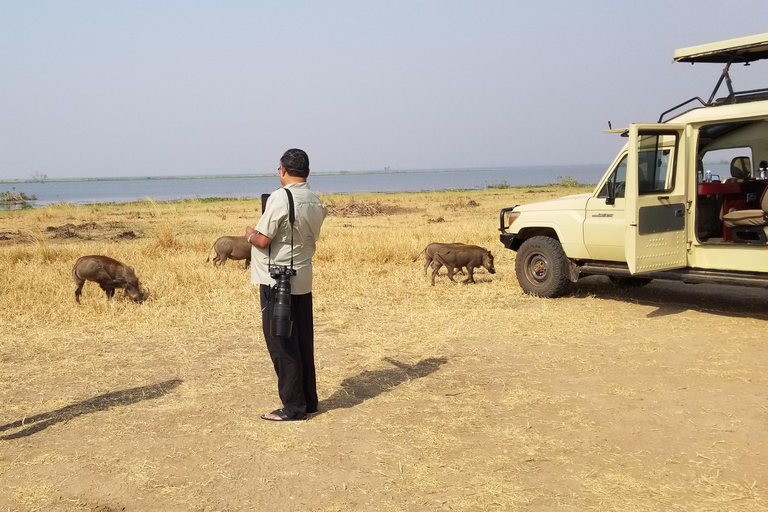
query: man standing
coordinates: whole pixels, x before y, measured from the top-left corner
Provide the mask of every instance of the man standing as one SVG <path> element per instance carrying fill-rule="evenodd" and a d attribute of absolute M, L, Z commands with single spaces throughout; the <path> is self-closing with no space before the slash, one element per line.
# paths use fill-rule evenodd
<path fill-rule="evenodd" d="M 270 195 L 261 218 L 254 228 L 246 227 L 246 237 L 252 245 L 251 283 L 260 285 L 260 296 L 263 330 L 268 350 L 278 378 L 278 390 L 283 407 L 260 417 L 267 421 L 286 421 L 305 420 L 308 414 L 317 412 L 318 402 L 314 361 L 312 294 L 312 270 L 311 261 L 327 210 L 318 197 L 310 190 L 307 180 L 310 171 L 308 156 L 302 149 L 290 149 L 281 157 L 279 170 L 282 187 Z M 270 329 L 273 307 L 270 287 L 277 283 L 268 270 L 278 266 L 296 269 L 296 274 L 290 277 L 290 308 L 293 325 L 289 337 L 274 336 Z M 290 222 L 290 202 L 292 197 L 295 214 L 294 223 Z"/>

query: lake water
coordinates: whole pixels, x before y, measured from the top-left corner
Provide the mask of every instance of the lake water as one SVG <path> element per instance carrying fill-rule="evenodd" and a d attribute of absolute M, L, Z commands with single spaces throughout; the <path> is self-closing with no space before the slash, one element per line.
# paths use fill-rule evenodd
<path fill-rule="evenodd" d="M 150 198 L 157 201 L 169 201 L 193 198 L 221 197 L 226 198 L 258 198 L 263 193 L 270 193 L 280 186 L 278 176 L 273 175 L 254 177 L 164 177 L 67 181 L 25 182 L 0 182 L 0 191 L 14 189 L 37 198 L 30 203 L 35 206 L 64 202 L 78 204 L 137 201 Z M 561 182 L 564 177 L 571 177 L 583 184 L 595 184 L 601 177 L 608 165 L 572 165 L 568 166 L 540 166 L 476 169 L 441 169 L 431 170 L 328 174 L 319 173 L 311 174 L 309 179 L 310 187 L 321 194 L 341 193 L 346 194 L 369 192 L 409 192 L 457 189 L 483 189 L 490 185 L 507 184 L 511 186 L 542 185 Z"/>
<path fill-rule="evenodd" d="M 160 177 L 120 179 L 113 178 L 70 181 L 22 182 L 0 181 L 0 192 L 12 189 L 38 199 L 29 203 L 35 206 L 65 202 L 76 204 L 132 202 L 147 199 L 159 201 L 170 201 L 194 198 L 258 198 L 264 193 L 270 193 L 280 186 L 278 176 L 187 177 Z M 570 165 L 566 166 L 542 166 L 466 169 L 446 169 L 363 173 L 311 174 L 309 180 L 311 188 L 321 194 L 377 192 L 388 193 L 465 189 L 473 190 L 506 183 L 510 186 L 537 186 L 559 183 L 565 178 L 572 178 L 582 184 L 597 184 L 608 165 Z M 704 166 L 724 178 L 729 176 L 728 164 L 712 163 Z M 7 209 L 15 206 L 0 204 L 0 209 Z"/>

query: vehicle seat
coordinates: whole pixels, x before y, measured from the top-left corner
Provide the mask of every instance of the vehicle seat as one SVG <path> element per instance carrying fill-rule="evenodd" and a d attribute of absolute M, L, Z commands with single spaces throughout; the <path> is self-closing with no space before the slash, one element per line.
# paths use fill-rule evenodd
<path fill-rule="evenodd" d="M 738 182 L 750 179 L 751 177 L 750 160 L 745 157 L 737 157 L 732 159 L 730 166 L 731 177 L 726 180 L 726 183 Z"/>
<path fill-rule="evenodd" d="M 740 210 L 725 213 L 722 217 L 723 223 L 726 228 L 731 228 L 734 242 L 757 244 L 766 244 L 768 235 L 768 187 L 763 192 L 760 199 L 761 210 L 756 209 Z"/>

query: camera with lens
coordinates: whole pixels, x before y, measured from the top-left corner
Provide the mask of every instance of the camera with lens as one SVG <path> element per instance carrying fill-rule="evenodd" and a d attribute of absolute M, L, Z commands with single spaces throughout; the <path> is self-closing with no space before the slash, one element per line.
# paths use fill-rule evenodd
<path fill-rule="evenodd" d="M 276 280 L 276 284 L 271 288 L 271 293 L 272 313 L 270 321 L 270 331 L 272 336 L 283 337 L 289 337 L 292 330 L 291 307 L 291 292 L 290 277 L 296 276 L 296 270 L 285 266 L 274 266 L 269 269 L 270 276 Z"/>

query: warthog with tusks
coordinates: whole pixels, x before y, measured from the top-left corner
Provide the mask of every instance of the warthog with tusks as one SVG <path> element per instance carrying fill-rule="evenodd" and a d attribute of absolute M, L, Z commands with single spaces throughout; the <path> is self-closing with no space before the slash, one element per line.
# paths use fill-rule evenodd
<path fill-rule="evenodd" d="M 252 246 L 244 236 L 222 236 L 215 241 L 212 247 L 216 255 L 213 259 L 213 265 L 223 266 L 228 259 L 237 260 L 241 260 L 245 259 L 245 269 L 248 269 L 251 259 L 251 250 Z M 210 261 L 210 254 L 211 250 L 209 250 L 208 257 L 206 262 Z"/>
<path fill-rule="evenodd" d="M 139 286 L 139 282 L 134 269 L 117 260 L 102 255 L 88 255 L 78 259 L 73 268 L 72 275 L 76 286 L 75 297 L 78 304 L 80 303 L 80 297 L 85 281 L 92 281 L 98 283 L 102 290 L 106 292 L 108 300 L 113 297 L 116 288 L 122 288 L 135 302 L 142 303 L 145 297 Z"/>
<path fill-rule="evenodd" d="M 432 285 L 434 286 L 435 277 L 442 266 L 447 267 L 449 279 L 454 282 L 453 276 L 456 269 L 467 268 L 468 277 L 463 283 L 475 283 L 473 276 L 474 269 L 482 266 L 492 274 L 496 273 L 491 252 L 484 248 L 474 245 L 466 245 L 454 247 L 448 246 L 439 247 L 434 254 L 432 264 L 433 269 L 432 278 Z"/>

